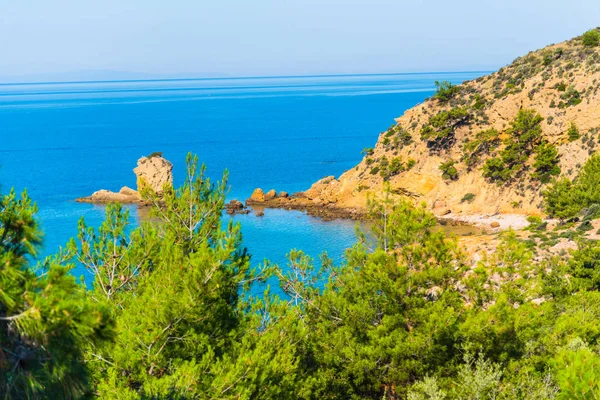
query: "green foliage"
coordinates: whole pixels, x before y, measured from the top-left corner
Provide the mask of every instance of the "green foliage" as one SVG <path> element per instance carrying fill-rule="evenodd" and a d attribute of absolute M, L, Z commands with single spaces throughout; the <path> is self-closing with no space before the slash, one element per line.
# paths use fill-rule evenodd
<path fill-rule="evenodd" d="M 583 101 L 581 93 L 574 88 L 573 86 L 569 86 L 567 90 L 560 96 L 563 101 L 559 102 L 558 107 L 561 108 L 566 108 L 572 106 L 578 105 Z"/>
<path fill-rule="evenodd" d="M 476 197 L 475 194 L 471 193 L 466 193 L 462 198 L 460 202 L 462 203 L 466 202 L 471 203 L 475 198 Z"/>
<path fill-rule="evenodd" d="M 436 88 L 436 92 L 433 97 L 441 102 L 447 102 L 457 94 L 460 92 L 460 87 L 453 85 L 448 81 L 443 81 L 441 82 L 436 80 L 435 83 Z"/>
<path fill-rule="evenodd" d="M 35 217 L 37 209 L 25 192 L 18 198 L 13 189 L 8 195 L 0 197 L 0 392 L 5 399 L 37 398 L 73 398 L 83 396 L 88 390 L 89 374 L 84 358 L 84 348 L 91 344 L 100 344 L 112 337 L 112 322 L 105 308 L 86 298 L 84 290 L 69 273 L 74 266 L 62 266 L 58 264 L 59 258 L 47 258 L 36 271 L 30 263 L 37 253 L 37 249 L 41 242 L 41 235 Z"/>
<path fill-rule="evenodd" d="M 469 112 L 464 108 L 456 107 L 446 111 L 441 111 L 437 114 L 429 118 L 428 124 L 423 126 L 421 130 L 421 139 L 427 142 L 429 147 L 435 149 L 443 149 L 449 147 L 453 142 L 455 129 L 464 124 L 469 120 L 470 116 Z"/>
<path fill-rule="evenodd" d="M 148 158 L 161 157 L 163 156 L 163 152 L 152 152 L 151 154 L 146 157 Z"/>
<path fill-rule="evenodd" d="M 600 156 L 596 155 L 592 155 L 586 162 L 578 176 L 572 182 L 565 178 L 560 179 L 549 186 L 543 193 L 546 212 L 551 215 L 563 219 L 573 217 L 584 209 L 596 204 L 600 204 L 600 187 L 597 182 L 600 178 Z"/>
<path fill-rule="evenodd" d="M 534 110 L 529 110 L 521 109 L 513 121 L 507 132 L 511 137 L 505 141 L 505 147 L 500 153 L 499 157 L 490 158 L 485 163 L 483 169 L 483 176 L 493 182 L 501 184 L 511 181 L 524 167 L 529 157 L 535 148 L 540 144 L 541 138 L 541 123 L 544 119 Z M 556 170 L 547 164 L 549 161 L 544 157 L 541 156 L 544 163 L 540 164 L 543 172 L 550 167 L 549 171 L 553 172 Z M 543 156 L 548 156 L 548 150 L 544 148 Z M 543 177 L 546 176 L 544 172 Z"/>
<path fill-rule="evenodd" d="M 556 378 L 560 391 L 559 399 L 592 399 L 600 397 L 600 356 L 588 348 L 586 344 L 579 338 L 575 338 L 556 355 L 552 363 L 556 371 Z"/>
<path fill-rule="evenodd" d="M 209 180 L 194 156 L 187 157 L 187 176 L 181 188 L 166 187 L 161 197 L 146 188 L 142 194 L 152 207 L 150 220 L 134 228 L 120 205 L 108 205 L 104 222 L 96 229 L 80 221 L 77 238 L 56 256 L 43 261 L 36 271 L 31 266 L 41 236 L 34 217 L 36 208 L 25 194 L 19 199 L 13 191 L 0 202 L 0 390 L 4 398 L 243 399 L 517 399 L 594 398 L 599 395 L 600 243 L 586 240 L 575 230 L 547 232 L 536 229 L 544 224 L 539 217 L 528 217 L 533 230 L 525 242 L 513 230 L 501 233 L 496 251 L 476 261 L 462 252 L 456 239 L 447 237 L 425 205 L 415 205 L 386 188 L 381 196 L 369 198 L 368 217 L 373 240 L 358 230 L 358 243 L 347 251 L 340 266 L 323 254 L 320 267 L 302 251 L 291 250 L 286 267 L 267 263 L 258 271 L 249 270 L 249 256 L 242 246 L 239 226 L 221 219 L 226 190 L 226 175 L 221 183 Z M 600 158 L 593 156 L 574 182 L 563 179 L 548 187 L 562 196 L 571 195 L 553 203 L 558 212 L 568 212 L 562 206 L 582 205 L 582 226 L 600 215 L 600 195 L 590 185 L 598 181 Z M 531 245 L 533 238 L 553 235 L 580 240 L 577 249 L 560 257 L 547 258 Z M 88 288 L 68 275 L 73 261 L 88 269 L 94 281 Z M 281 296 L 273 295 L 268 285 L 261 296 L 251 296 L 251 284 L 267 282 L 280 286 Z M 521 138 L 532 133 L 532 125 L 513 136 Z M 384 167 L 391 168 L 395 160 L 385 160 Z M 462 201 L 472 201 L 475 195 L 468 193 Z"/>
<path fill-rule="evenodd" d="M 582 41 L 585 47 L 595 47 L 599 45 L 600 45 L 600 31 L 597 30 L 599 29 L 591 29 L 583 34 L 582 37 Z"/>
<path fill-rule="evenodd" d="M 463 148 L 463 154 L 462 159 L 469 169 L 470 168 L 478 164 L 482 156 L 488 154 L 497 148 L 500 143 L 499 132 L 494 129 L 491 129 L 477 133 L 474 140 L 466 142 Z"/>
<path fill-rule="evenodd" d="M 366 156 L 370 156 L 374 153 L 374 149 L 371 147 L 367 148 L 365 148 L 361 151 L 361 155 L 362 154 Z"/>
<path fill-rule="evenodd" d="M 439 168 L 442 173 L 442 175 L 443 179 L 448 180 L 454 180 L 458 179 L 458 172 L 455 166 L 455 161 L 453 160 L 448 160 L 446 161 L 441 163 L 439 167 Z"/>
<path fill-rule="evenodd" d="M 568 138 L 571 142 L 579 139 L 580 137 L 580 135 L 579 130 L 574 122 L 571 122 L 570 126 L 567 132 Z"/>
<path fill-rule="evenodd" d="M 386 148 L 391 149 L 399 149 L 412 143 L 413 142 L 411 134 L 400 125 L 394 124 L 385 132 L 384 137 L 383 143 Z"/>
<path fill-rule="evenodd" d="M 556 176 L 560 175 L 559 156 L 557 148 L 553 145 L 547 143 L 543 143 L 536 147 L 533 166 L 534 170 L 531 177 L 538 180 L 543 183 L 548 183 L 552 176 Z"/>

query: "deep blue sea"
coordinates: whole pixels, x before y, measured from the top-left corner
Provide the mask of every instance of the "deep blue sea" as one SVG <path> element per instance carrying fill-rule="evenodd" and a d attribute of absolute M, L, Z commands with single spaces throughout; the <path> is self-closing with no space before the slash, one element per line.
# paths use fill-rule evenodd
<path fill-rule="evenodd" d="M 196 153 L 212 178 L 219 178 L 225 169 L 229 169 L 230 199 L 247 199 L 256 187 L 294 192 L 306 189 L 316 180 L 329 175 L 339 175 L 360 161 L 362 148 L 374 146 L 379 133 L 391 125 L 395 118 L 433 93 L 435 80 L 448 80 L 456 84 L 483 75 L 476 72 L 452 73 L 212 79 L 24 84 L 0 84 L 0 186 L 4 193 L 10 188 L 27 189 L 40 208 L 38 216 L 45 232 L 43 255 L 54 252 L 76 233 L 77 221 L 82 215 L 90 225 L 98 225 L 103 218 L 104 207 L 73 202 L 75 198 L 88 195 L 99 189 L 119 190 L 124 185 L 135 187 L 135 177 L 132 171 L 140 157 L 159 150 L 174 163 L 175 184 L 183 179 L 187 152 Z M 314 257 L 325 251 L 337 262 L 341 261 L 344 250 L 355 242 L 354 222 L 341 220 L 325 222 L 296 211 L 267 210 L 261 219 L 252 214 L 232 217 L 241 223 L 244 241 L 256 264 L 268 259 L 285 264 L 285 255 L 293 248 L 301 249 Z M 130 207 L 133 224 L 137 223 L 136 207 Z"/>

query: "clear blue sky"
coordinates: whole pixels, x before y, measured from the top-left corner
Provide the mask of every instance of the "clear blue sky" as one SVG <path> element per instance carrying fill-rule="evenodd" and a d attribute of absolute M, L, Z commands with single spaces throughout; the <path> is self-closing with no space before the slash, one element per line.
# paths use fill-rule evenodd
<path fill-rule="evenodd" d="M 496 69 L 528 51 L 581 34 L 584 30 L 600 25 L 600 0 L 430 0 L 426 1 L 376 0 L 30 0 L 0 0 L 0 75 L 17 75 L 102 69 L 160 74 L 200 75 L 208 72 L 237 76 L 336 73 L 364 73 L 426 71 L 483 70 Z"/>

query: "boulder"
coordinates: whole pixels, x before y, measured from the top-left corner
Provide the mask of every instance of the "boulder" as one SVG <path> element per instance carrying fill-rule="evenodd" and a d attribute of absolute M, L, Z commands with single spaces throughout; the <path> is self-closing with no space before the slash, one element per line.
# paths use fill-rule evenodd
<path fill-rule="evenodd" d="M 278 197 L 283 198 L 287 198 L 289 197 L 289 193 L 284 191 L 283 191 L 279 192 L 279 193 Z"/>
<path fill-rule="evenodd" d="M 224 206 L 227 208 L 229 208 L 237 210 L 243 209 L 245 207 L 243 203 L 237 200 L 232 200 Z"/>
<path fill-rule="evenodd" d="M 262 217 L 264 216 L 264 212 L 262 211 L 258 211 L 257 213 L 256 211 L 256 216 L 258 217 Z"/>
<path fill-rule="evenodd" d="M 149 188 L 159 195 L 162 194 L 164 185 L 166 184 L 173 185 L 173 164 L 161 156 L 160 152 L 147 157 L 143 157 L 138 160 L 137 166 L 133 171 L 137 178 L 137 187 L 140 192 L 145 188 Z"/>
<path fill-rule="evenodd" d="M 276 191 L 272 189 L 273 190 L 269 190 L 264 196 L 265 201 L 267 201 L 274 200 L 276 197 L 277 199 L 277 193 Z"/>
<path fill-rule="evenodd" d="M 227 213 L 231 215 L 235 215 L 237 213 L 245 213 L 249 212 L 249 210 L 244 210 L 245 208 L 244 204 L 241 202 L 237 200 L 231 200 L 229 203 L 225 204 L 225 209 Z"/>
<path fill-rule="evenodd" d="M 106 190 L 101 190 L 94 192 L 90 197 L 80 198 L 76 199 L 77 202 L 88 203 L 95 203 L 99 204 L 106 203 L 138 203 L 140 199 L 139 193 L 128 188 L 124 188 L 118 193 Z M 128 190 L 122 190 L 124 189 L 130 189 Z"/>
<path fill-rule="evenodd" d="M 493 228 L 498 228 L 500 227 L 500 223 L 496 221 L 493 222 L 489 225 Z"/>
<path fill-rule="evenodd" d="M 262 189 L 258 188 L 256 189 L 255 189 L 250 198 L 249 201 L 259 203 L 261 203 L 265 201 L 265 195 Z"/>
<path fill-rule="evenodd" d="M 126 186 L 125 186 L 120 189 L 119 193 L 123 195 L 130 196 L 135 196 L 139 197 L 139 192 Z"/>

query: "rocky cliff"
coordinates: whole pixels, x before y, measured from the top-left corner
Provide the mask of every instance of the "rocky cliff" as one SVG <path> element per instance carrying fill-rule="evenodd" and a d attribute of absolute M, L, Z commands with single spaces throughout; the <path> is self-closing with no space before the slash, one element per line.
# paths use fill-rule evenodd
<path fill-rule="evenodd" d="M 454 215 L 508 213 L 513 214 L 538 214 L 542 212 L 541 192 L 549 181 L 560 175 L 575 177 L 579 168 L 597 148 L 600 130 L 600 46 L 577 38 L 529 53 L 492 74 L 455 86 L 439 82 L 436 95 L 408 110 L 386 131 L 381 133 L 373 149 L 365 149 L 365 156 L 359 164 L 338 178 L 330 177 L 320 180 L 308 190 L 295 196 L 298 202 L 331 209 L 364 210 L 369 195 L 378 194 L 387 184 L 396 196 L 406 196 L 425 203 L 438 215 L 450 213 Z"/>

